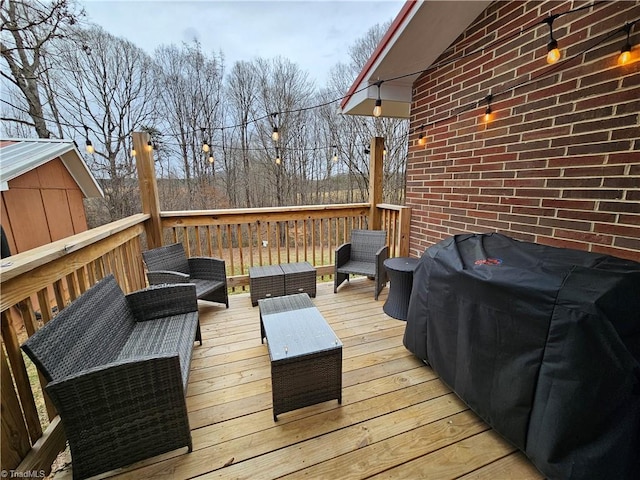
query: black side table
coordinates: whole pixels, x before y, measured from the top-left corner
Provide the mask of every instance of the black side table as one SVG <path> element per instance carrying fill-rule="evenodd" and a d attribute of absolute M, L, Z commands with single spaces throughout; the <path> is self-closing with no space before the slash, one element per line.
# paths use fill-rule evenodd
<path fill-rule="evenodd" d="M 384 264 L 390 281 L 388 297 L 383 307 L 383 311 L 388 315 L 397 319 L 406 321 L 413 282 L 413 273 L 418 264 L 419 259 L 406 257 L 398 257 L 384 260 Z"/>

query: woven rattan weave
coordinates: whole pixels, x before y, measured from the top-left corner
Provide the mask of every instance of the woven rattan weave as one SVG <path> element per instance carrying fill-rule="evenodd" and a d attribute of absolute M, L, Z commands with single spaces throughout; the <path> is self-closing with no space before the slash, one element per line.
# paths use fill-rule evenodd
<path fill-rule="evenodd" d="M 83 478 L 109 471 L 163 453 L 183 447 L 193 449 L 185 399 L 194 339 L 200 339 L 197 299 L 194 284 L 156 286 L 125 296 L 113 277 L 109 275 L 84 293 L 28 339 L 22 347 L 48 381 L 46 390 L 58 411 L 70 446 L 74 478 Z"/>

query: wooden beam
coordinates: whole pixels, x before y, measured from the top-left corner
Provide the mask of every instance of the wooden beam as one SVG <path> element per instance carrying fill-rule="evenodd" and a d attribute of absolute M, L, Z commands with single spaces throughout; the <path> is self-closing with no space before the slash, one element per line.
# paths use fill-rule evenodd
<path fill-rule="evenodd" d="M 160 219 L 160 207 L 153 155 L 153 149 L 149 148 L 150 136 L 144 132 L 133 132 L 133 138 L 134 148 L 137 152 L 136 161 L 139 184 L 143 213 L 150 214 L 150 219 L 145 223 L 146 230 L 147 244 L 148 248 L 155 248 L 162 245 L 162 229 Z"/>
<path fill-rule="evenodd" d="M 370 209 L 369 218 L 369 229 L 378 231 L 381 227 L 381 214 L 376 205 L 382 203 L 383 181 L 383 163 L 384 141 L 383 137 L 374 137 L 371 139 L 370 158 L 370 167 L 369 196 Z"/>
<path fill-rule="evenodd" d="M 40 439 L 36 442 L 20 464 L 16 469 L 17 472 L 31 472 L 43 470 L 47 476 L 51 471 L 52 465 L 58 454 L 64 450 L 66 446 L 66 438 L 62 424 L 59 416 L 56 416 L 51 422 Z"/>

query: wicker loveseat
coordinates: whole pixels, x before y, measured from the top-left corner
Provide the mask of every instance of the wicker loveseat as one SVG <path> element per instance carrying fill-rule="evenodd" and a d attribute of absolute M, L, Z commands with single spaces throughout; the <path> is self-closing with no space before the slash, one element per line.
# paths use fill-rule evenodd
<path fill-rule="evenodd" d="M 109 275 L 85 292 L 25 342 L 22 348 L 49 382 L 46 389 L 60 415 L 71 451 L 74 478 L 84 478 L 121 467 L 146 458 L 183 447 L 191 451 L 192 443 L 185 398 L 194 339 L 201 341 L 196 293 L 194 284 L 154 286 L 125 296 L 113 276 Z"/>

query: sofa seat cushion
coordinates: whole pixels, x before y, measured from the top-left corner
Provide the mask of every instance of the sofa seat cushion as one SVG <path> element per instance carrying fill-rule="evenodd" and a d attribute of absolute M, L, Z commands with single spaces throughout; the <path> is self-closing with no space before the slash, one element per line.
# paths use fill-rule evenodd
<path fill-rule="evenodd" d="M 375 263 L 349 260 L 343 265 L 337 268 L 336 271 L 339 273 L 344 273 L 357 274 L 369 276 L 375 276 L 376 272 L 376 267 Z"/>
<path fill-rule="evenodd" d="M 118 356 L 119 360 L 163 353 L 174 353 L 179 354 L 180 364 L 184 390 L 186 391 L 188 380 L 190 363 L 198 322 L 198 315 L 196 311 L 148 321 L 137 322 L 131 335 Z"/>

